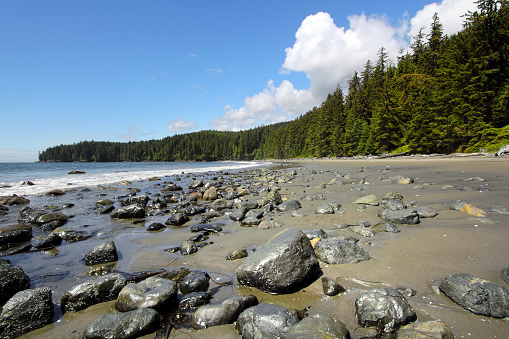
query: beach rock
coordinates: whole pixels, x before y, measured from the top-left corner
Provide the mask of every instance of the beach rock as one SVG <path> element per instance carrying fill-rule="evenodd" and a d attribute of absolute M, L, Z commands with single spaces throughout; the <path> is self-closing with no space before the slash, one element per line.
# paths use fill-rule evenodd
<path fill-rule="evenodd" d="M 147 227 L 147 231 L 151 232 L 155 232 L 160 231 L 166 228 L 166 226 L 164 224 L 160 223 L 152 223 Z"/>
<path fill-rule="evenodd" d="M 327 315 L 321 314 L 314 314 L 303 319 L 297 324 L 293 326 L 284 338 L 287 339 L 300 339 L 304 338 L 323 339 L 335 338 L 336 339 L 351 339 L 350 334 L 346 326 L 341 322 Z"/>
<path fill-rule="evenodd" d="M 136 204 L 137 205 L 141 207 L 145 207 L 150 199 L 147 195 L 140 195 L 138 196 L 134 196 L 119 200 L 120 205 L 123 207 Z"/>
<path fill-rule="evenodd" d="M 259 229 L 263 229 L 278 228 L 283 227 L 283 223 L 279 221 L 273 220 L 263 220 L 259 223 L 258 228 Z"/>
<path fill-rule="evenodd" d="M 506 146 L 502 146 L 495 154 L 496 156 L 507 155 L 509 154 L 509 145 L 504 145 Z"/>
<path fill-rule="evenodd" d="M 210 209 L 215 211 L 219 211 L 228 208 L 229 204 L 228 203 L 225 199 L 220 198 L 215 200 L 210 204 Z M 231 205 L 231 202 L 230 203 Z"/>
<path fill-rule="evenodd" d="M 112 212 L 115 208 L 113 205 L 107 205 L 109 206 L 105 206 L 99 209 L 98 214 L 108 214 Z"/>
<path fill-rule="evenodd" d="M 455 274 L 445 278 L 440 284 L 439 289 L 453 301 L 472 313 L 482 315 L 498 318 L 509 317 L 509 289 L 499 286 L 490 282 L 469 274 Z"/>
<path fill-rule="evenodd" d="M 216 200 L 218 197 L 217 191 L 215 186 L 212 186 L 206 190 L 203 195 L 203 200 L 208 201 Z"/>
<path fill-rule="evenodd" d="M 461 209 L 461 211 L 465 212 L 470 215 L 477 217 L 486 217 L 487 215 L 487 213 L 483 210 L 476 207 L 470 204 L 465 204 Z"/>
<path fill-rule="evenodd" d="M 195 242 L 190 240 L 186 240 L 188 241 L 184 241 L 180 246 L 180 253 L 183 255 L 190 255 L 197 252 L 198 250 L 198 248 Z"/>
<path fill-rule="evenodd" d="M 317 238 L 323 239 L 328 237 L 327 233 L 322 229 L 315 229 L 311 230 L 304 230 L 303 232 L 308 238 L 310 240 Z"/>
<path fill-rule="evenodd" d="M 152 309 L 139 309 L 133 311 L 117 314 L 119 313 L 106 314 L 99 317 L 86 328 L 83 334 L 83 339 L 102 339 L 106 338 L 111 339 L 118 339 L 137 338 L 152 333 L 158 329 L 160 322 L 160 316 L 158 312 Z"/>
<path fill-rule="evenodd" d="M 297 210 L 301 208 L 301 205 L 299 201 L 295 200 L 289 200 L 284 202 L 283 202 L 277 206 L 277 209 L 282 212 L 289 211 Z"/>
<path fill-rule="evenodd" d="M 97 246 L 86 254 L 83 260 L 87 266 L 105 263 L 117 261 L 118 257 L 116 247 L 114 241 L 108 241 Z"/>
<path fill-rule="evenodd" d="M 216 224 L 198 224 L 190 227 L 190 231 L 193 232 L 200 232 L 204 231 L 212 233 L 218 233 L 222 231 L 222 227 L 220 225 Z"/>
<path fill-rule="evenodd" d="M 259 219 L 263 218 L 264 214 L 264 212 L 260 210 L 252 209 L 246 213 L 245 218 L 254 218 Z"/>
<path fill-rule="evenodd" d="M 237 250 L 229 254 L 224 258 L 227 260 L 235 260 L 243 258 L 248 256 L 248 251 L 245 249 L 239 249 L 241 250 Z"/>
<path fill-rule="evenodd" d="M 73 170 L 67 173 L 70 175 L 79 174 L 85 174 L 85 172 L 83 171 L 77 170 Z"/>
<path fill-rule="evenodd" d="M 206 207 L 205 206 L 191 205 L 192 206 L 188 206 L 183 212 L 188 216 L 193 216 L 198 214 L 203 213 L 206 211 Z"/>
<path fill-rule="evenodd" d="M 501 206 L 490 206 L 488 211 L 494 213 L 505 214 L 509 214 L 509 209 L 507 207 Z"/>
<path fill-rule="evenodd" d="M 345 291 L 345 289 L 340 285 L 338 283 L 331 279 L 326 277 L 321 277 L 322 285 L 325 294 L 329 296 L 334 296 L 340 293 Z"/>
<path fill-rule="evenodd" d="M 127 284 L 127 280 L 121 275 L 117 273 L 107 274 L 107 275 L 91 279 L 86 282 L 76 286 L 70 290 L 63 293 L 61 299 L 61 305 L 62 313 L 65 313 L 66 311 L 75 312 L 82 310 L 92 305 L 103 302 L 110 301 L 116 299 L 121 290 Z"/>
<path fill-rule="evenodd" d="M 37 220 L 39 217 L 47 213 L 46 211 L 36 210 L 27 206 L 23 208 L 19 211 L 20 215 L 18 219 L 18 222 L 22 224 L 31 224 L 38 225 Z"/>
<path fill-rule="evenodd" d="M 272 190 L 262 199 L 258 201 L 258 205 L 260 206 L 264 206 L 270 203 L 277 205 L 281 204 L 283 202 L 279 190 Z"/>
<path fill-rule="evenodd" d="M 178 287 L 182 295 L 185 295 L 194 292 L 205 292 L 208 290 L 210 277 L 207 273 L 198 271 L 193 271 L 186 275 L 180 283 Z"/>
<path fill-rule="evenodd" d="M 388 199 L 390 200 L 386 200 L 384 203 L 385 208 L 391 211 L 395 211 L 405 209 L 406 207 L 406 205 L 400 200 L 392 199 Z"/>
<path fill-rule="evenodd" d="M 419 218 L 433 218 L 437 216 L 439 214 L 438 211 L 430 207 L 418 207 L 417 206 L 416 211 L 419 216 Z"/>
<path fill-rule="evenodd" d="M 404 199 L 402 194 L 398 192 L 387 192 L 382 198 L 383 201 L 392 200 L 398 200 L 403 201 Z"/>
<path fill-rule="evenodd" d="M 396 225 L 390 222 L 386 222 L 384 223 L 380 223 L 372 227 L 373 231 L 382 232 L 396 233 L 400 232 Z"/>
<path fill-rule="evenodd" d="M 335 212 L 335 211 L 332 205 L 328 203 L 323 203 L 316 207 L 315 212 L 317 214 L 334 214 Z"/>
<path fill-rule="evenodd" d="M 286 229 L 276 235 L 264 245 L 263 245 L 252 255 L 246 258 L 242 264 L 236 270 L 237 279 L 240 284 L 249 286 L 256 287 L 265 292 L 275 294 L 290 293 L 296 291 L 305 284 L 315 279 L 320 270 L 319 264 L 312 247 L 308 239 L 304 233 L 296 229 Z"/>
<path fill-rule="evenodd" d="M 408 303 L 405 297 L 396 290 L 391 288 L 378 288 L 370 291 L 362 292 L 356 299 L 355 303 L 357 320 L 359 325 L 365 327 L 377 327 L 385 332 L 389 332 L 399 327 L 415 321 L 417 318 L 415 311 Z"/>
<path fill-rule="evenodd" d="M 193 180 L 189 186 L 190 189 L 195 189 L 201 187 L 205 186 L 204 185 L 204 182 L 202 180 L 198 179 L 194 180 Z"/>
<path fill-rule="evenodd" d="M 186 214 L 178 212 L 178 213 L 171 214 L 165 222 L 166 225 L 171 226 L 181 226 L 183 225 L 190 220 L 188 216 Z"/>
<path fill-rule="evenodd" d="M 30 280 L 29 276 L 25 274 L 22 268 L 18 266 L 12 266 L 10 260 L 6 259 L 0 259 L 0 307 L 5 304 L 8 300 L 18 292 L 30 288 Z"/>
<path fill-rule="evenodd" d="M 1 311 L 0 316 L 0 335 L 4 338 L 14 338 L 52 323 L 54 314 L 54 305 L 52 299 L 52 291 L 47 287 L 42 288 L 29 289 L 18 292 L 6 302 Z"/>
<path fill-rule="evenodd" d="M 9 205 L 11 206 L 16 205 L 29 204 L 30 202 L 30 200 L 20 196 L 14 195 L 10 196 L 0 196 L 0 205 Z"/>
<path fill-rule="evenodd" d="M 385 220 L 396 224 L 402 224 L 406 225 L 417 224 L 420 222 L 418 213 L 413 209 L 402 209 L 404 210 L 391 211 L 387 211 L 385 214 Z"/>
<path fill-rule="evenodd" d="M 266 338 L 284 338 L 293 326 L 299 322 L 298 317 L 284 307 L 272 304 L 262 303 L 255 306 L 248 308 L 241 313 L 237 320 L 237 328 L 243 339 Z"/>
<path fill-rule="evenodd" d="M 30 241 L 32 237 L 32 227 L 27 225 L 21 224 L 12 225 L 0 226 L 0 245 Z"/>
<path fill-rule="evenodd" d="M 145 210 L 144 208 L 137 205 L 138 204 L 135 204 L 131 205 L 119 208 L 112 211 L 111 216 L 112 218 L 121 219 L 140 218 L 144 218 L 145 216 Z"/>
<path fill-rule="evenodd" d="M 463 208 L 466 203 L 460 200 L 453 200 L 445 202 L 445 206 L 450 210 L 455 210 L 459 211 Z"/>
<path fill-rule="evenodd" d="M 115 203 L 112 200 L 108 199 L 102 199 L 98 201 L 94 204 L 96 205 L 107 206 L 112 205 Z"/>
<path fill-rule="evenodd" d="M 231 324 L 235 322 L 241 312 L 248 308 L 258 304 L 257 298 L 253 295 L 243 295 L 241 296 L 234 296 L 223 301 L 224 302 L 206 305 L 198 308 L 193 317 L 193 327 L 200 329 L 227 324 Z"/>
<path fill-rule="evenodd" d="M 178 309 L 180 312 L 188 310 L 193 310 L 199 307 L 210 303 L 211 294 L 207 292 L 194 292 L 183 296 L 179 303 Z"/>
<path fill-rule="evenodd" d="M 398 180 L 398 184 L 409 184 L 414 183 L 414 179 L 409 177 L 404 177 Z"/>
<path fill-rule="evenodd" d="M 58 189 L 53 189 L 55 190 L 51 190 L 45 193 L 45 195 L 50 196 L 59 196 L 67 194 L 65 192 L 65 191 Z"/>
<path fill-rule="evenodd" d="M 316 243 L 314 250 L 318 259 L 329 264 L 335 264 L 358 263 L 358 262 L 371 259 L 370 258 L 369 254 L 362 248 L 355 243 L 335 237 L 336 238 L 325 238 Z"/>
<path fill-rule="evenodd" d="M 248 210 L 246 207 L 241 207 L 234 211 L 229 215 L 229 218 L 234 221 L 239 221 L 243 220 Z"/>
<path fill-rule="evenodd" d="M 39 225 L 41 225 L 47 229 L 51 229 L 52 230 L 65 224 L 68 220 L 68 216 L 64 215 L 63 213 L 57 212 L 53 212 L 51 213 L 46 213 L 37 217 L 38 218 L 34 221 Z"/>
<path fill-rule="evenodd" d="M 259 225 L 261 222 L 261 220 L 255 217 L 246 217 L 248 218 L 244 218 L 241 223 L 241 226 L 244 226 L 251 227 Z"/>
<path fill-rule="evenodd" d="M 152 276 L 138 283 L 126 285 L 120 292 L 116 301 L 115 308 L 121 312 L 127 312 L 137 309 L 152 308 L 158 311 L 168 309 L 177 304 L 177 286 L 174 281 L 155 276 Z"/>
<path fill-rule="evenodd" d="M 508 265 L 500 272 L 500 276 L 502 280 L 508 284 L 509 284 L 509 265 Z"/>
<path fill-rule="evenodd" d="M 455 338 L 451 330 L 447 326 L 446 324 L 441 321 L 428 321 L 419 323 L 417 322 L 406 325 L 398 329 L 396 335 L 396 339 L 453 339 Z"/>
<path fill-rule="evenodd" d="M 127 180 L 122 180 L 117 184 L 120 185 L 124 186 L 131 185 L 131 182 Z"/>
<path fill-rule="evenodd" d="M 357 204 L 361 204 L 368 205 L 378 206 L 379 202 L 378 198 L 374 195 L 369 195 L 358 198 L 353 203 Z"/>
<path fill-rule="evenodd" d="M 375 236 L 376 232 L 372 229 L 362 226 L 353 226 L 349 228 L 351 231 L 359 234 L 364 237 L 371 237 Z"/>

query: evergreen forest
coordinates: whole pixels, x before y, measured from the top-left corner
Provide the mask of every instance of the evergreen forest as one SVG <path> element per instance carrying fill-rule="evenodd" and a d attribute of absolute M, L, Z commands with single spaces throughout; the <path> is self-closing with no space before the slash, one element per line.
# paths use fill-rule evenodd
<path fill-rule="evenodd" d="M 305 157 L 334 157 L 404 152 L 416 154 L 491 151 L 509 142 L 509 0 L 478 0 L 478 10 L 465 14 L 463 30 L 451 36 L 445 36 L 439 18 L 435 13 L 428 35 L 421 29 L 406 54 L 401 54 L 395 64 L 390 61 L 385 47 L 380 49 L 376 60 L 366 62 L 363 69 L 350 77 L 345 94 L 340 86 L 321 104 L 292 121 L 263 126 L 239 132 L 204 131 L 176 135 L 159 140 L 131 142 L 111 142 L 85 141 L 71 145 L 62 145 L 49 148 L 39 154 L 39 161 L 58 161 L 62 162 L 85 161 L 109 162 L 126 161 L 206 161 L 229 160 L 282 159 Z"/>

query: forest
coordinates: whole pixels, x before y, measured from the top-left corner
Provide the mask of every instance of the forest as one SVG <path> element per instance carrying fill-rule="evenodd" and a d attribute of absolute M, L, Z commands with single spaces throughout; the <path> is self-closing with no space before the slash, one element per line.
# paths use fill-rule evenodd
<path fill-rule="evenodd" d="M 39 153 L 39 161 L 73 162 L 78 161 L 114 162 L 121 161 L 201 161 L 279 159 L 311 157 L 334 157 L 404 152 L 414 154 L 493 151 L 509 141 L 509 0 L 481 0 L 476 2 L 478 9 L 465 15 L 463 30 L 451 36 L 444 35 L 438 14 L 434 15 L 429 34 L 425 35 L 421 29 L 407 53 L 399 56 L 396 64 L 390 61 L 386 50 L 382 46 L 375 61 L 367 61 L 362 70 L 351 75 L 344 93 L 340 86 L 321 104 L 292 121 L 258 127 L 240 132 L 203 131 L 176 135 L 158 140 L 123 142 L 84 141 L 76 144 L 51 147 Z"/>

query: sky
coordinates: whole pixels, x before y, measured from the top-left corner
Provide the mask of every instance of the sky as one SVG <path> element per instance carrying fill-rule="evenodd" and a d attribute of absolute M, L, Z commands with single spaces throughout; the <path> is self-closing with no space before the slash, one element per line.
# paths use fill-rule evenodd
<path fill-rule="evenodd" d="M 400 1 L 361 0 L 353 1 L 328 0 L 258 1 L 172 1 L 94 0 L 82 1 L 52 0 L 0 0 L 0 162 L 37 161 L 39 152 L 56 145 L 76 143 L 87 140 L 120 142 L 159 139 L 177 134 L 206 130 L 241 130 L 293 119 L 319 105 L 338 85 L 344 87 L 355 71 L 361 71 L 367 60 L 376 61 L 380 47 L 386 48 L 392 60 L 405 51 L 421 27 L 428 31 L 434 12 L 438 14 L 446 35 L 461 30 L 465 12 L 477 10 L 473 0 L 444 0 L 438 3 L 424 0 Z"/>

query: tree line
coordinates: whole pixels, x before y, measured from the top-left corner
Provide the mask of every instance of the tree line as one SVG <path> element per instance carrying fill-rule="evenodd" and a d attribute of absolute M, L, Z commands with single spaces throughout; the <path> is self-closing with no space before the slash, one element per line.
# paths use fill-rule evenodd
<path fill-rule="evenodd" d="M 339 85 L 321 105 L 292 121 L 236 132 L 204 131 L 177 135 L 158 140 L 121 143 L 86 141 L 71 145 L 62 145 L 49 148 L 39 154 L 39 161 L 192 161 L 245 160 L 279 158 L 351 156 L 391 152 L 430 153 L 470 152 L 509 142 L 509 0 L 477 0 L 478 10 L 466 14 L 463 30 L 453 35 L 445 37 L 438 15 L 434 15 L 429 34 L 425 35 L 420 29 L 407 53 L 399 56 L 396 64 L 392 63 L 385 48 L 380 48 L 376 62 L 367 61 L 362 70 L 353 74 L 348 81 L 347 95 Z"/>

